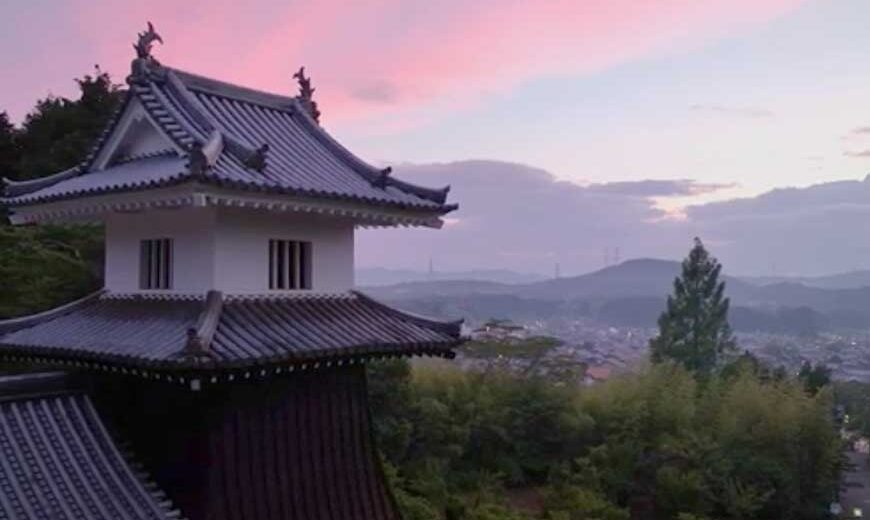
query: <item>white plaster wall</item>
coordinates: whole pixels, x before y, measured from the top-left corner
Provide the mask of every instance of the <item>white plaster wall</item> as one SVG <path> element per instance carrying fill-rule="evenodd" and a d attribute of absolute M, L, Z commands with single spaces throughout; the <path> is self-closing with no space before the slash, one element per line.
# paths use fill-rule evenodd
<path fill-rule="evenodd" d="M 300 240 L 312 242 L 312 292 L 344 292 L 354 287 L 354 227 L 351 221 L 293 213 L 270 213 L 244 209 L 207 207 L 111 214 L 106 217 L 106 252 L 105 285 L 109 291 L 120 293 L 157 293 L 202 294 L 214 288 L 228 294 L 270 294 L 295 291 L 276 291 L 268 289 L 268 245 L 270 239 Z M 141 239 L 173 238 L 173 283 L 171 290 L 140 290 L 139 285 L 139 251 Z"/>
<path fill-rule="evenodd" d="M 215 257 L 214 282 L 215 288 L 227 294 L 277 293 L 268 289 L 268 244 L 270 239 L 299 240 L 312 242 L 312 292 L 345 292 L 354 286 L 354 227 L 351 221 L 297 213 L 269 213 L 233 208 L 218 208 L 215 241 L 216 252 Z"/>
<path fill-rule="evenodd" d="M 124 293 L 136 292 L 173 293 L 192 293 L 203 294 L 213 287 L 214 276 L 215 226 L 217 212 L 215 208 L 187 208 L 171 210 L 155 210 L 136 213 L 113 213 L 106 217 L 106 243 L 105 286 L 109 291 Z M 171 290 L 142 291 L 139 287 L 139 251 L 141 239 L 173 238 L 173 281 Z"/>

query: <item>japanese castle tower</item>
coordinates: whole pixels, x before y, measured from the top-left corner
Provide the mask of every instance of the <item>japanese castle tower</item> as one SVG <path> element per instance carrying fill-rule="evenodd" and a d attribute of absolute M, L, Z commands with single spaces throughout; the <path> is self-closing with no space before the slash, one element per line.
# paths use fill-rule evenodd
<path fill-rule="evenodd" d="M 296 73 L 302 90 L 297 97 L 270 94 L 206 78 L 162 65 L 151 54 L 151 44 L 160 39 L 150 24 L 137 43 L 125 101 L 83 164 L 48 177 L 22 182 L 5 181 L 0 203 L 8 208 L 12 224 L 103 222 L 106 236 L 105 287 L 96 294 L 40 314 L 0 322 L 0 357 L 4 362 L 52 368 L 55 372 L 0 378 L 0 519 L 398 519 L 371 437 L 364 363 L 377 358 L 417 355 L 450 356 L 459 339 L 459 324 L 438 322 L 398 311 L 353 290 L 354 229 L 361 226 L 441 226 L 441 217 L 457 207 L 446 202 L 448 190 L 418 187 L 363 162 L 329 136 L 318 123 L 319 113 L 303 70 Z"/>

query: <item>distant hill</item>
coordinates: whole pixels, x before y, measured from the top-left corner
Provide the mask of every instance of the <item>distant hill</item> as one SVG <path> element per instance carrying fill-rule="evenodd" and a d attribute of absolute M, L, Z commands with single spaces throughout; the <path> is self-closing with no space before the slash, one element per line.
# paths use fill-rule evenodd
<path fill-rule="evenodd" d="M 480 294 L 508 294 L 521 297 L 542 300 L 562 300 L 637 297 L 652 297 L 663 298 L 671 291 L 674 278 L 680 273 L 680 262 L 655 259 L 634 259 L 583 275 L 538 281 L 530 283 L 502 283 L 469 279 L 461 280 L 416 282 L 369 288 L 369 292 L 386 298 Z M 729 292 L 734 289 L 749 293 L 756 288 L 737 279 L 728 279 Z"/>
<path fill-rule="evenodd" d="M 864 287 L 870 287 L 870 270 L 856 270 L 848 272 L 822 276 L 810 277 L 776 277 L 772 276 L 762 277 L 742 277 L 744 281 L 757 285 L 768 285 L 784 283 L 792 283 L 801 284 L 806 286 L 827 289 L 852 289 Z"/>
<path fill-rule="evenodd" d="M 444 317 L 467 317 L 471 319 L 498 317 L 521 319 L 563 316 L 587 316 L 618 325 L 652 326 L 680 270 L 680 262 L 654 259 L 636 259 L 579 276 L 525 283 L 508 284 L 491 281 L 461 280 L 417 282 L 363 288 L 370 294 L 416 311 L 434 313 Z M 824 288 L 791 281 L 760 285 L 758 278 L 752 284 L 740 278 L 726 277 L 727 293 L 732 302 L 732 321 L 735 328 L 743 330 L 796 331 L 803 333 L 813 329 L 870 328 L 870 287 Z M 862 279 L 855 273 L 823 277 L 833 285 L 845 284 L 851 274 L 854 280 Z"/>
<path fill-rule="evenodd" d="M 431 273 L 422 271 L 379 268 L 360 268 L 355 271 L 356 283 L 359 287 L 374 286 L 382 286 L 416 282 L 448 281 L 465 280 L 502 283 L 507 284 L 518 284 L 529 283 L 543 280 L 547 277 L 536 274 L 524 273 L 501 269 L 480 269 L 464 271 L 435 271 Z"/>

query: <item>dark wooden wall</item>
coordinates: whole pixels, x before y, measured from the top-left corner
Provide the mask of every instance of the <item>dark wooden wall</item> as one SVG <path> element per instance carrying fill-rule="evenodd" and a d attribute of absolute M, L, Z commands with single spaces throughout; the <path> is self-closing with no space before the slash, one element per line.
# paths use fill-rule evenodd
<path fill-rule="evenodd" d="M 371 437 L 364 368 L 359 365 L 290 375 L 265 381 L 231 383 L 194 392 L 176 385 L 114 376 L 95 379 L 93 397 L 101 411 L 131 445 L 135 454 L 189 520 L 267 520 L 271 519 L 326 520 L 398 520 L 393 500 L 386 487 Z"/>

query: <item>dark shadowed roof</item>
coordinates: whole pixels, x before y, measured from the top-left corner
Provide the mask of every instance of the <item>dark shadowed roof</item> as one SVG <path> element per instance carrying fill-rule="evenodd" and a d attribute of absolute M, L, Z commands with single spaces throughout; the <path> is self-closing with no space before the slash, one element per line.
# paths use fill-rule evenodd
<path fill-rule="evenodd" d="M 129 465 L 113 442 L 87 395 L 71 387 L 62 373 L 0 377 L 0 518 L 21 520 L 38 519 L 69 520 L 90 519 L 97 520 L 167 519 L 180 517 L 179 512 L 171 510 L 168 500 Z"/>
<path fill-rule="evenodd" d="M 10 207 L 103 193 L 139 190 L 194 181 L 226 188 L 361 203 L 444 214 L 457 206 L 445 203 L 448 189 L 429 189 L 394 179 L 388 169 L 378 169 L 364 162 L 335 141 L 311 116 L 298 98 L 265 93 L 153 64 L 148 69 L 129 78 L 130 89 L 120 113 L 135 99 L 140 102 L 152 119 L 183 154 L 170 150 L 172 159 L 128 158 L 101 171 L 94 169 L 94 159 L 117 126 L 118 115 L 109 126 L 89 157 L 80 167 L 50 177 L 22 182 L 6 181 L 5 198 L 0 200 Z M 194 150 L 207 150 L 209 167 L 200 170 L 188 164 Z M 268 145 L 263 168 L 256 166 L 257 148 Z"/>
<path fill-rule="evenodd" d="M 401 312 L 358 293 L 297 295 L 277 297 L 223 297 L 213 290 L 206 299 L 138 296 L 97 295 L 43 314 L 0 322 L 0 355 L 34 357 L 57 361 L 83 361 L 95 364 L 160 369 L 185 368 L 233 368 L 272 365 L 349 361 L 368 357 L 423 354 L 449 356 L 460 339 L 459 323 L 444 323 Z"/>

